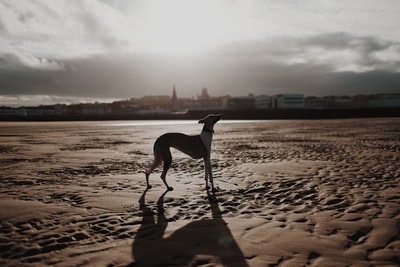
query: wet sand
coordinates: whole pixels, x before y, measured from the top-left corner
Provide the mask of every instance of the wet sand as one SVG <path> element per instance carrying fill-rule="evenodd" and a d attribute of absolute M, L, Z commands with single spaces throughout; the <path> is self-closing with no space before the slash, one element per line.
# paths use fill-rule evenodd
<path fill-rule="evenodd" d="M 165 132 L 178 131 L 190 134 L 198 134 L 202 127 L 194 121 L 153 123 L 141 122 L 85 122 L 1 123 L 0 138 L 0 211 L 1 233 L 0 266 L 289 266 L 398 266 L 400 259 L 400 119 L 396 118 L 358 119 L 300 121 L 270 121 L 236 122 L 222 121 L 216 125 L 212 151 L 213 171 L 218 192 L 209 195 L 204 187 L 203 161 L 190 159 L 180 152 L 173 150 L 173 164 L 167 176 L 168 182 L 175 190 L 167 193 L 159 177 L 160 169 L 155 170 L 150 179 L 153 188 L 146 191 L 143 170 L 152 162 L 152 149 L 155 138 Z"/>

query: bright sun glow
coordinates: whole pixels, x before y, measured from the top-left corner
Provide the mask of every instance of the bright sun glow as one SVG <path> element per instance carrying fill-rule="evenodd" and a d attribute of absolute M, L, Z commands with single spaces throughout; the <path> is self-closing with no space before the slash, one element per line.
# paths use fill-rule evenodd
<path fill-rule="evenodd" d="M 174 0 L 170 1 L 150 1 L 143 12 L 142 23 L 141 27 L 143 32 L 144 45 L 148 51 L 170 55 L 196 55 L 214 48 L 223 43 L 231 41 L 240 29 L 239 24 L 241 19 L 237 11 L 237 6 L 234 8 L 226 2 L 220 1 L 201 1 Z"/>

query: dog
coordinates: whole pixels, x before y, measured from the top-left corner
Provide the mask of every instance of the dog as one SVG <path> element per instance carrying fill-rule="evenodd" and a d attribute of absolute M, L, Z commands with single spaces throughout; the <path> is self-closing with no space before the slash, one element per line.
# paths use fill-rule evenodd
<path fill-rule="evenodd" d="M 215 191 L 213 180 L 211 165 L 211 146 L 214 129 L 214 125 L 222 118 L 222 114 L 210 114 L 197 122 L 204 124 L 200 135 L 195 135 L 191 136 L 181 133 L 167 133 L 158 137 L 154 144 L 153 150 L 154 154 L 154 160 L 152 164 L 145 172 L 147 189 L 150 189 L 149 178 L 151 172 L 163 162 L 164 162 L 161 178 L 168 191 L 172 191 L 174 189 L 166 182 L 166 175 L 172 162 L 172 158 L 170 150 L 170 146 L 190 156 L 195 159 L 199 159 L 203 158 L 204 162 L 205 173 L 206 189 L 209 190 L 208 180 L 210 180 L 212 191 Z"/>

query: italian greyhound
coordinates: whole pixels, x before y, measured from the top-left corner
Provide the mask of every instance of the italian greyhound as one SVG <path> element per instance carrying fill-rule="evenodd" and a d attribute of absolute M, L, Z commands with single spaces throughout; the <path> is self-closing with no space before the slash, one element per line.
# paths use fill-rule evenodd
<path fill-rule="evenodd" d="M 164 161 L 163 171 L 160 177 L 170 192 L 174 189 L 169 186 L 166 180 L 166 174 L 169 169 L 172 162 L 172 158 L 170 150 L 170 147 L 173 147 L 195 159 L 203 158 L 204 162 L 206 187 L 207 191 L 209 189 L 208 180 L 210 180 L 212 191 L 215 191 L 212 174 L 210 154 L 211 154 L 211 144 L 214 131 L 214 125 L 221 119 L 222 115 L 220 114 L 211 114 L 198 121 L 198 123 L 203 123 L 204 125 L 200 135 L 191 136 L 181 133 L 167 133 L 161 136 L 155 141 L 153 150 L 154 152 L 154 160 L 151 166 L 145 171 L 147 187 L 149 190 L 151 186 L 149 183 L 149 177 L 152 171 Z"/>

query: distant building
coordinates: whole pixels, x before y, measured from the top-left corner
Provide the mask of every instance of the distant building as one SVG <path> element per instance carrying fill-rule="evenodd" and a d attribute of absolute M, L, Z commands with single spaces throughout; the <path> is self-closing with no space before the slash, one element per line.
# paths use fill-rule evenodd
<path fill-rule="evenodd" d="M 84 115 L 103 115 L 110 114 L 112 113 L 110 107 L 109 109 L 109 105 L 96 103 L 94 104 L 88 104 L 82 105 L 81 114 Z"/>
<path fill-rule="evenodd" d="M 183 108 L 190 109 L 199 109 L 200 107 L 200 103 L 196 100 L 193 98 L 182 98 L 184 99 L 180 99 L 181 105 Z"/>
<path fill-rule="evenodd" d="M 243 96 L 241 97 L 233 97 L 227 100 L 227 108 L 230 109 L 254 109 L 255 105 L 255 100 L 254 96 Z"/>
<path fill-rule="evenodd" d="M 198 95 L 197 98 L 199 100 L 207 100 L 211 98 L 207 91 L 207 88 L 203 88 L 202 91 L 201 95 Z"/>
<path fill-rule="evenodd" d="M 255 96 L 254 99 L 254 108 L 257 109 L 270 109 L 272 104 L 271 101 L 271 97 L 266 95 L 261 95 L 259 96 Z"/>
<path fill-rule="evenodd" d="M 352 97 L 348 96 L 335 96 L 334 98 L 334 102 L 333 107 L 335 108 L 339 108 L 346 109 L 353 108 L 353 101 Z"/>
<path fill-rule="evenodd" d="M 223 109 L 224 103 L 226 103 L 225 100 L 226 97 L 211 97 L 208 93 L 207 88 L 203 88 L 200 95 L 197 95 L 197 100 L 192 99 L 188 100 L 185 101 L 184 107 L 189 109 L 206 110 L 218 110 Z"/>
<path fill-rule="evenodd" d="M 271 107 L 274 109 L 284 109 L 295 108 L 300 109 L 304 108 L 305 105 L 304 96 L 303 94 L 280 94 L 278 95 L 272 96 Z"/>
<path fill-rule="evenodd" d="M 0 117 L 26 117 L 27 115 L 26 109 L 24 108 L 0 108 Z"/>
<path fill-rule="evenodd" d="M 305 102 L 304 107 L 307 109 L 328 109 L 333 107 L 334 105 L 334 97 L 322 97 L 310 96 L 305 98 Z"/>
<path fill-rule="evenodd" d="M 131 114 L 133 113 L 140 108 L 139 101 L 136 99 L 132 98 L 128 100 L 118 101 L 116 101 L 110 104 L 106 105 L 107 109 L 108 108 L 110 113 L 116 115 L 126 115 Z M 108 109 L 106 112 L 108 113 Z"/>
<path fill-rule="evenodd" d="M 27 107 L 26 110 L 27 116 L 60 116 L 64 114 L 64 106 L 60 104 L 55 104 L 57 105 L 50 105 L 34 107 Z"/>
<path fill-rule="evenodd" d="M 170 108 L 171 104 L 171 96 L 167 95 L 158 95 L 154 96 L 146 96 L 139 99 L 138 102 L 140 104 L 141 108 Z"/>
<path fill-rule="evenodd" d="M 400 107 L 400 94 L 380 94 L 382 95 L 377 95 L 367 101 L 367 107 L 372 108 L 385 108 L 396 107 Z"/>
<path fill-rule="evenodd" d="M 207 110 L 220 110 L 223 104 L 223 100 L 224 99 L 215 97 L 216 98 L 211 98 L 207 99 L 197 100 L 197 103 L 198 109 Z"/>
<path fill-rule="evenodd" d="M 305 108 L 308 109 L 346 109 L 353 108 L 354 106 L 353 98 L 349 96 L 324 96 L 322 97 L 310 96 L 305 98 Z"/>
<path fill-rule="evenodd" d="M 155 108 L 144 109 L 140 109 L 134 112 L 137 114 L 140 115 L 152 115 L 169 114 L 171 111 L 171 109 L 167 108 L 157 107 L 153 107 Z"/>

